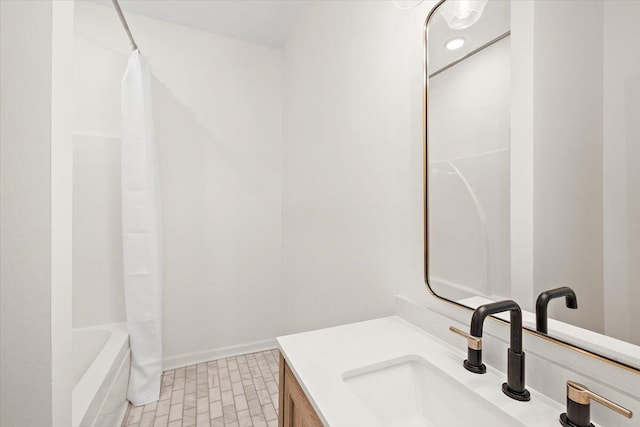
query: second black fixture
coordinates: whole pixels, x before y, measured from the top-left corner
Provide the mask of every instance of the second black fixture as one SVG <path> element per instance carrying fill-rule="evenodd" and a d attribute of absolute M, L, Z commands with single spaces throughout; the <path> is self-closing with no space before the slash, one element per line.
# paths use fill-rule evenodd
<path fill-rule="evenodd" d="M 545 291 L 538 296 L 536 303 L 536 331 L 548 334 L 548 305 L 550 300 L 558 298 L 565 297 L 566 308 L 577 309 L 577 297 L 574 291 L 569 287 L 565 286 Z"/>

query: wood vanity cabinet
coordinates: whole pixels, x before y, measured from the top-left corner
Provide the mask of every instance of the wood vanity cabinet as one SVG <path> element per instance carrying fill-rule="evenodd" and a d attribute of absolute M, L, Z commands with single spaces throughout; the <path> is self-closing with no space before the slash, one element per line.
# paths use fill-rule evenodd
<path fill-rule="evenodd" d="M 322 427 L 323 425 L 318 416 L 282 355 L 280 355 L 279 390 L 279 427 Z"/>

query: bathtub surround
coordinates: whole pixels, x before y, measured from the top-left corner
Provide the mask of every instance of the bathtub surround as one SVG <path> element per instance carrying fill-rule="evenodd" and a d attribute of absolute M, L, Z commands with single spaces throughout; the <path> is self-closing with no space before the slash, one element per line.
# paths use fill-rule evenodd
<path fill-rule="evenodd" d="M 121 198 L 120 175 L 121 153 L 120 138 L 86 135 L 75 133 L 73 144 L 73 247 L 74 259 L 85 261 L 73 263 L 73 328 L 81 328 L 113 323 L 122 323 L 126 321 L 123 283 L 122 254 L 122 234 L 121 215 L 113 215 L 114 210 L 121 211 Z"/>
<path fill-rule="evenodd" d="M 136 49 L 131 55 L 122 82 L 122 138 L 121 163 L 123 262 L 126 312 L 132 357 L 128 394 L 128 399 L 135 405 L 143 405 L 157 400 L 160 392 L 160 379 L 162 372 L 162 325 L 163 279 L 162 228 L 158 164 L 152 109 L 151 73 L 147 59 Z"/>
<path fill-rule="evenodd" d="M 152 99 L 158 150 L 163 215 L 164 285 L 163 325 L 164 363 L 169 368 L 274 347 L 274 337 L 282 333 L 281 252 L 282 71 L 281 50 L 236 40 L 124 11 L 137 43 L 153 68 Z M 76 4 L 75 152 L 85 164 L 75 169 L 74 185 L 78 188 L 94 183 L 101 191 L 74 193 L 74 241 L 81 245 L 74 252 L 74 327 L 86 327 L 126 321 L 123 309 L 116 308 L 123 302 L 122 263 L 120 254 L 119 219 L 121 212 L 119 171 L 121 124 L 119 86 L 130 54 L 129 42 L 110 3 L 108 7 L 79 0 Z M 104 210 L 96 215 L 100 205 Z"/>
<path fill-rule="evenodd" d="M 94 327 L 73 329 L 73 371 L 72 418 L 71 427 L 112 427 L 118 424 L 123 418 L 128 406 L 127 395 L 131 356 L 129 348 L 129 336 L 125 323 Z"/>
<path fill-rule="evenodd" d="M 429 129 L 430 227 L 430 284 L 435 291 L 459 300 L 464 295 L 510 295 L 510 203 L 508 190 L 510 169 L 510 37 L 506 37 L 446 71 L 429 79 L 429 97 L 430 101 Z M 436 51 L 443 49 L 431 42 L 429 48 Z M 439 69 L 437 64 L 430 69 Z"/>

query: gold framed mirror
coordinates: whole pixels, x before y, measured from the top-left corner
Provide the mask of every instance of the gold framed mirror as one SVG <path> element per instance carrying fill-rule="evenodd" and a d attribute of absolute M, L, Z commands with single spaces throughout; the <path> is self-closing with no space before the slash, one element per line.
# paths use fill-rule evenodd
<path fill-rule="evenodd" d="M 640 61 L 624 53 L 640 47 L 640 35 L 632 22 L 640 17 L 640 2 L 593 1 L 515 2 L 507 0 L 440 0 L 425 21 L 424 179 L 425 281 L 428 291 L 439 298 L 469 311 L 486 302 L 510 298 L 522 305 L 526 332 L 640 375 L 640 327 L 640 318 L 635 309 L 640 302 L 640 230 L 631 219 L 636 211 L 640 216 L 640 173 L 629 167 L 622 175 L 614 162 L 640 160 L 640 128 L 631 117 L 640 115 Z M 536 317 L 536 298 L 542 291 L 568 285 L 577 293 L 578 310 L 570 310 L 560 303 L 550 303 L 548 333 L 539 332 Z M 615 239 L 629 235 L 624 246 Z M 626 274 L 624 286 L 620 285 L 622 269 Z M 616 190 L 625 186 L 626 194 Z"/>

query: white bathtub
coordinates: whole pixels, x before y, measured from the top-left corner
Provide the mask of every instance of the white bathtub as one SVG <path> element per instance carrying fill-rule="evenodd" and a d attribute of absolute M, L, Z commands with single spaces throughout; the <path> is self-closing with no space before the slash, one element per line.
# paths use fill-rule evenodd
<path fill-rule="evenodd" d="M 128 403 L 126 399 L 126 393 L 130 367 L 130 359 L 129 338 L 125 324 L 114 324 L 88 328 L 73 329 L 73 374 L 74 386 L 72 396 L 72 427 L 115 427 L 121 425 Z"/>

